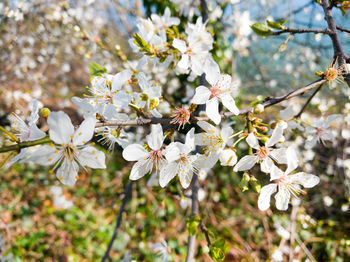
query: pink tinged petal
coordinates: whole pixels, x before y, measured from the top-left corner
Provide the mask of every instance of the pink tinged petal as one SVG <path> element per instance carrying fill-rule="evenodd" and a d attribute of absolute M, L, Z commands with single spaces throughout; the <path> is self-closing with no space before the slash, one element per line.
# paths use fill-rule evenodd
<path fill-rule="evenodd" d="M 258 206 L 259 210 L 263 211 L 267 210 L 270 206 L 270 201 L 271 195 L 277 191 L 277 184 L 272 183 L 261 188 L 261 191 L 258 200 Z"/>
<path fill-rule="evenodd" d="M 148 173 L 152 170 L 153 166 L 153 164 L 148 159 L 144 160 L 145 159 L 140 159 L 139 161 L 135 163 L 131 171 L 129 178 L 131 180 L 137 180 L 144 176 L 144 175 Z"/>
<path fill-rule="evenodd" d="M 226 94 L 220 96 L 222 103 L 228 110 L 236 115 L 238 115 L 240 111 L 239 110 L 236 105 L 234 100 L 230 94 L 226 93 Z"/>
<path fill-rule="evenodd" d="M 303 172 L 301 172 L 294 174 L 289 176 L 289 177 L 293 183 L 297 184 L 301 184 L 303 187 L 307 188 L 311 188 L 318 184 L 320 181 L 319 177 L 311 174 L 307 174 Z"/>
<path fill-rule="evenodd" d="M 32 153 L 26 161 L 30 161 L 40 165 L 46 166 L 51 165 L 57 162 L 59 159 L 62 153 L 63 152 L 58 150 L 54 147 L 52 147 L 48 145 L 44 145 L 40 147 L 37 150 Z"/>
<path fill-rule="evenodd" d="M 132 74 L 132 73 L 129 69 L 125 70 L 116 74 L 112 79 L 112 86 L 111 91 L 114 92 L 120 90 L 123 84 L 124 84 L 131 78 Z"/>
<path fill-rule="evenodd" d="M 123 108 L 127 108 L 132 99 L 131 95 L 126 92 L 127 91 L 122 90 L 120 91 L 118 91 L 117 94 L 114 95 L 113 99 L 113 103 L 116 107 Z"/>
<path fill-rule="evenodd" d="M 144 147 L 138 144 L 130 144 L 132 145 L 128 145 L 123 151 L 122 155 L 125 160 L 130 161 L 138 161 L 136 160 L 147 158 L 149 154 Z"/>
<path fill-rule="evenodd" d="M 196 88 L 194 97 L 192 99 L 192 103 L 195 104 L 204 104 L 210 99 L 211 93 L 209 89 L 207 87 L 203 86 L 200 86 Z"/>
<path fill-rule="evenodd" d="M 176 162 L 172 162 L 162 166 L 164 167 L 160 170 L 159 177 L 159 182 L 160 186 L 164 188 L 166 186 L 167 186 L 170 181 L 176 176 L 178 169 L 178 165 Z"/>
<path fill-rule="evenodd" d="M 260 148 L 259 145 L 258 139 L 256 137 L 253 133 L 251 133 L 247 136 L 246 141 L 250 147 L 251 147 L 258 150 Z"/>
<path fill-rule="evenodd" d="M 278 179 L 284 175 L 284 172 L 277 167 L 278 166 L 273 165 L 271 168 L 270 177 L 270 181 Z"/>
<path fill-rule="evenodd" d="M 185 144 L 187 147 L 189 151 L 189 152 L 185 152 L 187 153 L 191 152 L 190 151 L 194 150 L 195 144 L 195 136 L 194 134 L 195 128 L 191 128 L 191 129 L 186 135 Z"/>
<path fill-rule="evenodd" d="M 290 200 L 290 193 L 286 187 L 282 185 L 279 186 L 279 190 L 278 192 L 275 196 L 276 204 L 276 208 L 279 210 L 284 211 L 288 209 L 288 205 Z"/>
<path fill-rule="evenodd" d="M 105 154 L 102 152 L 91 146 L 88 146 L 79 151 L 79 155 L 78 157 L 79 163 L 83 166 L 87 166 L 94 169 L 104 169 L 106 168 L 105 161 Z"/>
<path fill-rule="evenodd" d="M 146 140 L 150 148 L 154 150 L 159 150 L 163 144 L 164 139 L 163 136 L 163 132 L 161 124 L 155 124 L 157 125 L 152 125 L 152 130 L 150 134 L 146 137 Z"/>
<path fill-rule="evenodd" d="M 78 164 L 74 161 L 71 162 L 71 161 L 66 158 L 65 158 L 62 163 L 60 167 L 57 169 L 56 176 L 63 184 L 68 186 L 72 186 L 76 183 L 78 176 L 77 177 L 79 168 Z"/>
<path fill-rule="evenodd" d="M 266 147 L 271 147 L 280 141 L 283 140 L 283 128 L 282 124 L 278 123 L 271 136 L 266 143 Z"/>
<path fill-rule="evenodd" d="M 215 97 L 211 99 L 206 103 L 206 113 L 209 118 L 217 125 L 221 122 L 221 117 L 219 113 L 219 102 L 217 98 Z"/>
<path fill-rule="evenodd" d="M 173 41 L 172 46 L 173 44 L 173 47 L 177 48 L 181 53 L 185 53 L 187 51 L 187 47 L 185 41 L 181 40 L 175 38 Z"/>
<path fill-rule="evenodd" d="M 51 112 L 49 116 L 47 121 L 50 128 L 49 133 L 51 140 L 58 144 L 65 144 L 69 143 L 74 132 L 74 128 L 68 115 L 62 111 L 57 111 L 59 112 Z"/>
<path fill-rule="evenodd" d="M 187 70 L 189 66 L 189 56 L 187 54 L 183 54 L 180 60 L 177 65 L 179 68 L 183 70 Z"/>
<path fill-rule="evenodd" d="M 237 156 L 235 152 L 233 150 L 229 149 L 226 149 L 222 151 L 219 156 L 219 159 L 222 166 L 234 166 L 237 162 Z"/>
<path fill-rule="evenodd" d="M 30 133 L 29 133 L 30 135 L 28 139 L 26 140 L 31 141 L 32 141 L 40 139 L 46 136 L 45 132 L 41 131 L 36 125 L 37 124 L 32 123 L 30 124 L 29 125 Z"/>
<path fill-rule="evenodd" d="M 93 117 L 88 117 L 82 122 L 79 128 L 75 131 L 73 139 L 73 144 L 76 145 L 82 145 L 86 143 L 92 139 L 94 133 L 95 127 L 97 120 Z"/>
<path fill-rule="evenodd" d="M 172 162 L 177 161 L 180 157 L 181 150 L 180 149 L 179 144 L 181 143 L 177 142 L 172 142 L 166 147 L 165 152 L 165 157 L 167 161 Z"/>
<path fill-rule="evenodd" d="M 270 173 L 273 166 L 275 166 L 272 160 L 268 157 L 264 159 L 261 163 L 260 168 L 261 166 L 261 171 L 265 173 Z"/>
<path fill-rule="evenodd" d="M 242 158 L 241 158 L 234 168 L 235 173 L 236 172 L 239 171 L 243 171 L 251 169 L 258 161 L 260 157 L 256 156 L 247 155 Z"/>

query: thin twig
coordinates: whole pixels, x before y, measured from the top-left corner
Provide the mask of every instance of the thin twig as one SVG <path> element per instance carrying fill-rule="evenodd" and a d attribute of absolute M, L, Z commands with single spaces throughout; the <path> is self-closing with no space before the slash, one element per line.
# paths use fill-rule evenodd
<path fill-rule="evenodd" d="M 328 29 L 314 29 L 302 28 L 298 29 L 292 28 L 285 28 L 280 31 L 270 32 L 269 35 L 280 35 L 286 33 L 299 34 L 310 33 L 319 34 L 317 33 L 326 34 L 331 34 L 331 31 Z"/>
<path fill-rule="evenodd" d="M 348 29 L 341 27 L 337 25 L 336 28 L 340 31 L 348 33 L 350 33 L 350 29 Z"/>
<path fill-rule="evenodd" d="M 192 186 L 191 205 L 192 203 L 191 210 L 191 216 L 197 216 L 199 212 L 198 195 L 198 191 L 199 187 L 198 182 L 198 178 L 196 174 L 194 174 L 192 180 Z M 194 235 L 188 237 L 187 253 L 185 262 L 191 262 L 194 260 L 195 250 L 196 235 Z"/>
<path fill-rule="evenodd" d="M 129 194 L 130 192 L 134 181 L 131 181 L 127 186 L 124 192 L 124 197 L 122 201 L 122 205 L 121 206 L 118 214 L 116 220 L 116 222 L 112 237 L 108 245 L 108 247 L 102 259 L 101 258 L 101 262 L 103 262 L 110 257 L 109 254 L 110 251 L 112 247 L 113 243 L 116 238 L 118 231 L 122 221 L 122 215 L 125 210 L 125 207 L 129 197 Z"/>
<path fill-rule="evenodd" d="M 290 234 L 290 241 L 289 258 L 289 262 L 291 262 L 293 261 L 294 253 L 294 246 L 296 231 L 296 218 L 299 208 L 299 206 L 297 205 L 293 205 L 291 215 Z"/>
<path fill-rule="evenodd" d="M 295 117 L 295 118 L 299 118 L 306 108 L 313 98 L 321 89 L 323 85 L 320 85 L 315 91 L 308 99 L 302 108 L 299 112 Z"/>

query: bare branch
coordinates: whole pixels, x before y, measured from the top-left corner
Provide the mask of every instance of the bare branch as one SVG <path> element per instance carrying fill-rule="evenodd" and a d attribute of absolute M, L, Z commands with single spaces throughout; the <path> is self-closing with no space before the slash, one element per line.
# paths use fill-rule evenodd
<path fill-rule="evenodd" d="M 122 215 L 125 210 L 125 207 L 129 197 L 129 194 L 130 192 L 134 181 L 130 181 L 126 188 L 124 192 L 124 197 L 122 201 L 122 204 L 118 213 L 115 226 L 112 237 L 108 245 L 108 247 L 104 255 L 101 260 L 101 262 L 107 261 L 105 260 L 109 258 L 109 253 L 112 247 L 113 243 L 116 238 L 118 231 L 122 221 Z"/>
<path fill-rule="evenodd" d="M 348 29 L 341 27 L 337 25 L 336 28 L 340 31 L 348 33 L 350 33 L 350 29 Z"/>
<path fill-rule="evenodd" d="M 313 98 L 321 89 L 323 85 L 320 85 L 315 91 L 308 99 L 307 101 L 299 112 L 295 117 L 295 118 L 299 118 L 306 108 L 309 103 L 310 103 Z"/>
<path fill-rule="evenodd" d="M 269 35 L 280 35 L 285 33 L 300 34 L 308 33 L 312 33 L 319 34 L 317 33 L 326 34 L 331 34 L 331 31 L 328 29 L 314 29 L 302 28 L 298 29 L 292 28 L 286 28 L 282 30 L 274 32 L 270 32 Z"/>

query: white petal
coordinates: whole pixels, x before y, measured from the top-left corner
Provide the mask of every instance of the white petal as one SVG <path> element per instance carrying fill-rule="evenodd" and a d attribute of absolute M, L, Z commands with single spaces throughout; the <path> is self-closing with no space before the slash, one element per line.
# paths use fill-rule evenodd
<path fill-rule="evenodd" d="M 200 86 L 196 88 L 194 97 L 192 99 L 191 103 L 196 104 L 205 104 L 209 99 L 211 95 L 211 94 L 210 90 L 206 87 L 204 86 Z"/>
<path fill-rule="evenodd" d="M 39 104 L 37 100 L 36 99 L 32 99 L 34 100 L 31 100 L 30 105 L 31 103 L 31 113 L 29 119 L 29 123 L 35 123 L 39 118 L 38 112 L 39 108 Z"/>
<path fill-rule="evenodd" d="M 283 126 L 279 123 L 278 123 L 271 136 L 266 143 L 266 147 L 271 147 L 283 139 Z"/>
<path fill-rule="evenodd" d="M 65 185 L 69 186 L 73 186 L 77 180 L 78 176 L 77 176 L 79 168 L 79 167 L 75 161 L 70 161 L 66 158 L 65 158 L 62 163 L 60 167 L 58 169 L 56 173 L 57 178 Z"/>
<path fill-rule="evenodd" d="M 217 128 L 209 123 L 204 121 L 200 121 L 196 123 L 198 124 L 197 125 L 201 127 L 203 130 L 209 133 L 214 133 L 218 134 L 219 133 Z"/>
<path fill-rule="evenodd" d="M 272 149 L 269 154 L 272 158 L 272 159 L 280 164 L 287 164 L 287 159 L 286 150 L 288 149 L 284 148 L 280 148 L 278 149 Z"/>
<path fill-rule="evenodd" d="M 230 126 L 226 126 L 224 127 L 223 127 L 220 133 L 220 136 L 221 134 L 223 140 L 225 143 L 225 145 L 231 135 L 233 134 L 233 130 Z"/>
<path fill-rule="evenodd" d="M 275 196 L 276 204 L 276 208 L 279 210 L 284 211 L 288 209 L 288 205 L 290 198 L 290 194 L 288 190 L 283 186 L 279 186 L 279 191 Z"/>
<path fill-rule="evenodd" d="M 94 132 L 95 127 L 97 120 L 93 117 L 88 117 L 80 124 L 79 128 L 75 131 L 73 139 L 73 144 L 76 145 L 82 145 L 86 143 L 92 139 Z"/>
<path fill-rule="evenodd" d="M 260 168 L 261 166 L 261 171 L 265 173 L 270 173 L 271 171 L 271 169 L 274 165 L 273 161 L 268 157 L 264 159 L 261 163 Z"/>
<path fill-rule="evenodd" d="M 227 93 L 219 97 L 221 98 L 222 103 L 228 110 L 236 115 L 238 115 L 240 111 L 239 110 L 237 107 L 233 98 L 230 94 Z"/>
<path fill-rule="evenodd" d="M 29 126 L 30 131 L 30 135 L 28 139 L 28 141 L 32 141 L 40 139 L 46 136 L 45 132 L 41 131 L 37 126 L 35 123 L 30 123 Z"/>
<path fill-rule="evenodd" d="M 234 168 L 235 173 L 236 172 L 239 171 L 243 171 L 251 169 L 258 161 L 260 157 L 256 156 L 247 155 L 242 158 L 241 158 Z"/>
<path fill-rule="evenodd" d="M 88 146 L 79 151 L 79 157 L 78 155 L 79 161 L 79 163 L 84 166 L 87 166 L 91 168 L 98 169 L 102 169 L 106 168 L 105 161 L 105 154 L 101 151 L 100 151 L 95 148 L 91 146 Z"/>
<path fill-rule="evenodd" d="M 163 144 L 164 139 L 163 136 L 163 132 L 161 124 L 155 124 L 157 125 L 152 125 L 152 130 L 150 134 L 146 137 L 146 140 L 150 148 L 154 150 L 159 150 Z"/>
<path fill-rule="evenodd" d="M 280 111 L 280 117 L 281 115 L 282 120 L 288 120 L 293 117 L 294 114 L 293 105 L 290 105 L 284 109 Z"/>
<path fill-rule="evenodd" d="M 58 144 L 66 144 L 71 141 L 71 136 L 72 136 L 74 132 L 74 128 L 68 115 L 62 111 L 57 111 L 59 112 L 51 112 L 49 116 L 47 121 L 50 128 L 49 133 L 51 140 Z"/>
<path fill-rule="evenodd" d="M 220 162 L 222 166 L 234 166 L 237 162 L 237 157 L 236 153 L 232 150 L 230 149 L 226 149 L 222 151 L 219 156 Z"/>
<path fill-rule="evenodd" d="M 183 70 L 187 70 L 189 66 L 189 56 L 187 54 L 183 54 L 180 60 L 177 65 L 179 68 Z"/>
<path fill-rule="evenodd" d="M 181 186 L 185 189 L 187 189 L 189 187 L 192 180 L 193 174 L 192 170 L 189 167 L 188 169 L 184 169 L 178 170 L 178 178 L 179 176 Z"/>
<path fill-rule="evenodd" d="M 117 117 L 118 113 L 114 105 L 115 104 L 107 104 L 100 107 L 99 106 L 100 111 L 99 113 L 104 116 L 104 117 L 109 120 L 118 118 Z"/>
<path fill-rule="evenodd" d="M 126 92 L 127 91 L 121 90 L 116 93 L 113 98 L 113 103 L 116 107 L 121 108 L 127 108 L 132 99 L 131 95 Z"/>
<path fill-rule="evenodd" d="M 259 145 L 258 139 L 256 137 L 253 133 L 249 133 L 249 134 L 246 139 L 246 141 L 250 147 L 251 147 L 258 150 L 260 148 Z"/>
<path fill-rule="evenodd" d="M 261 188 L 261 191 L 258 200 L 258 208 L 263 211 L 267 210 L 270 206 L 270 200 L 271 196 L 277 189 L 277 184 L 273 183 L 265 186 Z"/>
<path fill-rule="evenodd" d="M 147 159 L 148 160 L 141 159 L 135 163 L 131 171 L 129 178 L 131 180 L 137 180 L 145 175 L 151 171 L 153 167 L 153 164 Z"/>
<path fill-rule="evenodd" d="M 219 113 L 219 102 L 217 98 L 215 97 L 211 99 L 206 103 L 206 113 L 209 118 L 217 125 L 221 122 L 221 117 Z"/>
<path fill-rule="evenodd" d="M 138 161 L 136 160 L 147 158 L 149 154 L 144 147 L 139 144 L 130 144 L 132 145 L 128 145 L 123 151 L 122 155 L 125 160 L 130 161 Z"/>
<path fill-rule="evenodd" d="M 179 165 L 175 162 L 171 162 L 163 166 L 163 167 L 160 171 L 159 178 L 159 182 L 160 186 L 164 188 L 176 175 L 177 173 L 177 165 Z"/>
<path fill-rule="evenodd" d="M 185 53 L 187 51 L 187 47 L 185 41 L 178 39 L 175 38 L 173 41 L 172 45 L 179 50 L 180 50 L 181 53 Z"/>
<path fill-rule="evenodd" d="M 180 157 L 181 150 L 180 149 L 179 142 L 172 142 L 166 147 L 165 152 L 165 156 L 167 160 L 167 161 L 172 162 L 177 161 Z"/>
<path fill-rule="evenodd" d="M 216 84 L 219 79 L 220 75 L 220 70 L 218 64 L 211 58 L 207 58 L 204 65 L 204 71 L 206 79 L 212 86 Z"/>
<path fill-rule="evenodd" d="M 311 188 L 318 184 L 320 181 L 319 177 L 314 175 L 305 173 L 304 172 L 300 172 L 289 176 L 293 183 L 300 184 L 306 188 Z"/>
<path fill-rule="evenodd" d="M 158 175 L 156 172 L 153 172 L 147 182 L 147 185 L 148 187 L 159 186 L 159 182 Z"/>
<path fill-rule="evenodd" d="M 185 144 L 188 148 L 190 151 L 194 150 L 195 144 L 195 138 L 194 134 L 195 128 L 191 128 L 191 129 L 186 135 Z"/>
<path fill-rule="evenodd" d="M 85 111 L 89 112 L 94 110 L 94 102 L 88 98 L 84 98 L 84 99 L 77 97 L 72 97 L 72 102 L 82 109 L 84 111 Z"/>
<path fill-rule="evenodd" d="M 310 149 L 312 148 L 317 144 L 318 138 L 319 137 L 315 136 L 310 140 L 307 140 L 305 144 L 305 149 Z"/>
<path fill-rule="evenodd" d="M 125 70 L 116 74 L 112 79 L 112 87 L 111 91 L 114 92 L 121 89 L 122 85 L 130 79 L 132 75 L 132 73 L 129 69 Z"/>
<path fill-rule="evenodd" d="M 8 169 L 11 165 L 20 160 L 26 157 L 28 153 L 27 150 L 28 152 L 27 148 L 22 148 L 24 149 L 21 149 L 19 153 L 13 157 L 10 161 L 6 163 L 5 168 L 6 169 Z"/>
<path fill-rule="evenodd" d="M 294 148 L 290 147 L 288 147 L 286 151 L 287 161 L 287 170 L 284 172 L 287 174 L 291 173 L 291 172 L 297 168 L 299 163 L 297 154 Z"/>
<path fill-rule="evenodd" d="M 54 147 L 52 147 L 48 145 L 44 145 L 40 147 L 37 150 L 32 153 L 26 161 L 31 161 L 40 165 L 42 165 L 46 166 L 51 165 L 57 162 L 61 155 L 61 151 L 59 151 Z"/>
<path fill-rule="evenodd" d="M 326 120 L 325 123 L 324 128 L 328 128 L 330 126 L 331 122 L 332 122 L 337 119 L 341 118 L 341 115 L 339 114 L 331 114 L 333 115 L 329 115 Z"/>
<path fill-rule="evenodd" d="M 284 172 L 277 167 L 278 166 L 273 165 L 271 168 L 270 176 L 270 180 L 274 180 L 278 179 L 285 174 L 284 173 Z"/>

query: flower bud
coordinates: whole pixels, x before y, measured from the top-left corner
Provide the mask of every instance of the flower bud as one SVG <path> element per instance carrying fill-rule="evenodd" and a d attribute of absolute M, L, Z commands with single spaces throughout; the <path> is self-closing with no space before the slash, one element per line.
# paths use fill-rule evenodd
<path fill-rule="evenodd" d="M 288 127 L 288 123 L 287 122 L 283 120 L 280 120 L 276 122 L 281 125 L 283 129 L 286 129 Z"/>
<path fill-rule="evenodd" d="M 249 183 L 254 192 L 259 193 L 260 193 L 261 189 L 261 185 L 259 181 L 253 176 L 251 176 L 250 179 Z"/>
<path fill-rule="evenodd" d="M 221 165 L 224 166 L 232 166 L 236 164 L 237 162 L 237 157 L 235 151 L 234 151 L 231 149 L 227 149 L 223 150 L 219 157 Z"/>
<path fill-rule="evenodd" d="M 249 175 L 246 173 L 244 173 L 242 178 L 239 184 L 239 186 L 243 193 L 244 192 L 248 190 L 248 187 L 250 179 Z"/>
<path fill-rule="evenodd" d="M 50 109 L 49 109 L 45 107 L 40 110 L 40 115 L 43 117 L 47 118 L 50 114 L 51 113 Z"/>
<path fill-rule="evenodd" d="M 159 104 L 159 98 L 153 98 L 150 102 L 150 106 L 149 106 L 151 110 L 155 109 Z"/>
<path fill-rule="evenodd" d="M 264 105 L 260 104 L 256 105 L 254 108 L 254 112 L 255 114 L 259 114 L 264 112 Z"/>

